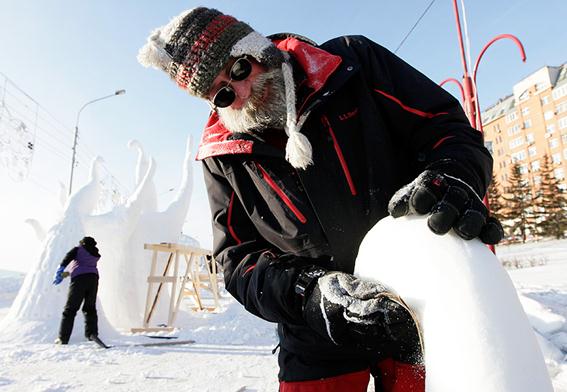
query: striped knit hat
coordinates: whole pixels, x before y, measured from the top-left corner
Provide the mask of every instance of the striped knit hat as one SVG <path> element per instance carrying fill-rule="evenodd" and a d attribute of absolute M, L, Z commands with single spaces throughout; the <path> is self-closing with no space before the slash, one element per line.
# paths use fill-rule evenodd
<path fill-rule="evenodd" d="M 140 50 L 138 54 L 138 61 L 146 67 L 151 67 L 165 71 L 177 84 L 181 88 L 198 97 L 205 97 L 208 93 L 214 80 L 228 62 L 231 57 L 250 56 L 260 63 L 269 67 L 280 67 L 283 61 L 283 55 L 270 40 L 256 32 L 247 24 L 213 9 L 199 7 L 183 12 L 174 18 L 166 25 L 154 30 L 148 38 L 147 42 Z"/>
<path fill-rule="evenodd" d="M 179 87 L 196 96 L 206 98 L 214 80 L 225 67 L 230 59 L 247 55 L 252 57 L 259 63 L 269 68 L 281 67 L 285 84 L 287 115 L 285 130 L 288 137 L 286 148 L 286 158 L 293 167 L 304 169 L 312 163 L 312 148 L 306 136 L 300 133 L 301 123 L 297 125 L 295 88 L 291 66 L 287 60 L 289 55 L 283 53 L 268 39 L 255 31 L 247 24 L 213 9 L 198 7 L 181 13 L 167 24 L 153 31 L 145 44 L 138 53 L 138 61 L 144 66 L 164 70 L 176 82 Z"/>

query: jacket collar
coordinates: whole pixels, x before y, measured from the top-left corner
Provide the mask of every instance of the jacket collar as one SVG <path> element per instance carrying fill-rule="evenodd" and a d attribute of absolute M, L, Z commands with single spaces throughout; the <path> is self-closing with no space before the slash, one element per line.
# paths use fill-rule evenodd
<path fill-rule="evenodd" d="M 301 109 L 312 96 L 322 89 L 329 78 L 337 69 L 341 63 L 341 57 L 332 54 L 292 36 L 274 42 L 279 49 L 290 53 L 305 73 L 305 79 L 304 83 L 310 92 L 302 101 Z M 201 160 L 213 156 L 232 154 L 252 154 L 254 141 L 247 137 L 242 138 L 243 134 L 234 134 L 225 128 L 216 112 L 212 112 L 205 127 L 197 154 L 196 159 Z"/>

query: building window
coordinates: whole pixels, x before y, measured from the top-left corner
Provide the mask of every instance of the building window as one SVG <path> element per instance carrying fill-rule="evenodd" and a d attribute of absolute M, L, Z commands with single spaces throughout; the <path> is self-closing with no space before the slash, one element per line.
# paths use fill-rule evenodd
<path fill-rule="evenodd" d="M 528 171 L 528 165 L 524 164 L 525 165 L 520 165 L 519 170 L 521 174 L 525 174 L 528 173 L 529 169 Z"/>
<path fill-rule="evenodd" d="M 540 169 L 540 163 L 538 159 L 537 161 L 533 161 L 531 164 L 532 171 L 539 171 Z"/>
<path fill-rule="evenodd" d="M 541 176 L 535 176 L 533 179 L 535 185 L 537 185 L 541 183 Z"/>
<path fill-rule="evenodd" d="M 550 148 L 555 148 L 559 146 L 559 139 L 555 138 L 551 139 L 550 139 L 548 143 Z"/>
<path fill-rule="evenodd" d="M 534 143 L 534 134 L 532 133 L 530 133 L 526 135 L 526 140 L 528 144 Z"/>
<path fill-rule="evenodd" d="M 562 118 L 558 121 L 558 125 L 559 129 L 563 129 L 567 128 L 567 116 Z"/>
<path fill-rule="evenodd" d="M 559 168 L 554 170 L 554 174 L 556 179 L 563 179 L 565 177 L 564 170 L 563 168 Z"/>
<path fill-rule="evenodd" d="M 567 144 L 567 134 L 565 134 L 561 136 L 562 142 L 563 144 Z"/>
<path fill-rule="evenodd" d="M 492 141 L 485 141 L 485 146 L 490 153 L 492 156 L 493 154 L 493 145 Z"/>
<path fill-rule="evenodd" d="M 545 120 L 549 120 L 553 118 L 554 114 L 554 112 L 552 111 L 546 111 L 544 114 L 544 116 Z"/>
<path fill-rule="evenodd" d="M 512 163 L 526 159 L 526 151 L 524 150 L 520 151 L 519 151 L 513 154 L 511 154 L 511 159 Z"/>
<path fill-rule="evenodd" d="M 517 112 L 514 111 L 514 112 L 509 113 L 506 117 L 506 123 L 509 123 L 516 120 L 518 117 Z"/>
<path fill-rule="evenodd" d="M 549 102 L 549 96 L 547 95 L 541 98 L 541 104 L 544 105 L 548 104 Z"/>
<path fill-rule="evenodd" d="M 522 115 L 525 116 L 529 115 L 530 109 L 529 111 L 529 107 L 525 107 L 521 109 Z"/>
<path fill-rule="evenodd" d="M 521 129 L 519 125 L 514 125 L 513 127 L 509 128 L 507 132 L 509 136 L 511 136 L 520 132 L 520 128 Z"/>
<path fill-rule="evenodd" d="M 556 153 L 552 155 L 552 159 L 553 163 L 557 164 L 561 163 L 561 154 L 557 153 Z"/>
<path fill-rule="evenodd" d="M 563 151 L 563 155 L 564 159 L 567 159 L 567 149 L 564 149 Z"/>
<path fill-rule="evenodd" d="M 556 113 L 559 114 L 567 111 L 567 102 L 564 102 L 556 106 Z"/>
<path fill-rule="evenodd" d="M 524 141 L 522 137 L 520 137 L 515 139 L 514 139 L 509 142 L 509 148 L 511 149 L 515 148 L 524 144 Z"/>
<path fill-rule="evenodd" d="M 567 84 L 553 90 L 552 95 L 554 100 L 556 100 L 566 95 L 567 95 Z"/>
<path fill-rule="evenodd" d="M 555 125 L 553 124 L 551 124 L 546 126 L 546 132 L 550 134 L 552 134 L 555 130 Z"/>
<path fill-rule="evenodd" d="M 536 155 L 537 154 L 537 150 L 535 146 L 533 146 L 528 148 L 528 153 L 530 157 L 532 157 Z"/>
<path fill-rule="evenodd" d="M 520 103 L 521 102 L 528 100 L 530 97 L 530 92 L 529 90 L 525 90 L 524 92 L 520 94 L 519 99 Z"/>
<path fill-rule="evenodd" d="M 523 123 L 523 127 L 526 128 L 531 128 L 532 124 L 532 123 L 531 119 L 526 119 Z"/>

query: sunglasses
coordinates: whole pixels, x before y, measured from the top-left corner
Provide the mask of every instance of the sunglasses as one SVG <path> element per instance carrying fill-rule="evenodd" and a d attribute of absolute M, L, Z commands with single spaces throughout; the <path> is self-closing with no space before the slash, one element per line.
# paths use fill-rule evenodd
<path fill-rule="evenodd" d="M 236 94 L 234 90 L 231 86 L 232 81 L 242 81 L 249 77 L 252 71 L 252 63 L 245 57 L 241 57 L 234 62 L 230 69 L 229 75 L 230 79 L 228 83 L 217 91 L 211 101 L 215 108 L 225 108 L 233 104 L 236 98 Z"/>

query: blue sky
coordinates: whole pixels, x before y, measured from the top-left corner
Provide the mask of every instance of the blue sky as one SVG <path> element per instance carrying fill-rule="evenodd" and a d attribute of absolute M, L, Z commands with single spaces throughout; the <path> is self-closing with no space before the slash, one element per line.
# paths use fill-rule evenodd
<path fill-rule="evenodd" d="M 242 19 L 264 34 L 286 31 L 299 33 L 319 42 L 344 34 L 363 34 L 393 51 L 431 0 L 409 0 L 396 2 L 376 1 L 292 0 L 192 1 L 99 0 L 89 1 L 54 0 L 50 1 L 3 0 L 0 9 L 0 71 L 38 102 L 63 124 L 56 129 L 58 140 L 51 140 L 47 134 L 38 137 L 29 180 L 14 184 L 0 166 L 0 233 L 3 239 L 0 249 L 0 268 L 26 270 L 32 261 L 32 231 L 21 222 L 27 217 L 36 217 L 47 225 L 53 221 L 57 204 L 58 182 L 68 183 L 73 128 L 78 109 L 87 101 L 112 93 L 117 89 L 127 89 L 127 94 L 90 105 L 80 117 L 79 161 L 74 186 L 79 187 L 87 178 L 88 157 L 103 155 L 107 167 L 126 189 L 133 190 L 135 155 L 125 147 L 129 139 L 137 138 L 157 161 L 156 183 L 161 207 L 166 206 L 174 193 L 167 190 L 178 185 L 186 137 L 191 134 L 197 144 L 208 110 L 206 103 L 189 96 L 174 86 L 163 73 L 141 67 L 136 61 L 136 53 L 152 29 L 163 24 L 185 9 L 200 5 L 213 7 Z M 528 60 L 522 64 L 516 46 L 506 41 L 499 42 L 486 53 L 478 73 L 480 101 L 483 106 L 494 103 L 498 98 L 511 93 L 512 85 L 544 65 L 559 65 L 567 60 L 567 2 L 563 0 L 520 1 L 502 0 L 465 1 L 473 62 L 483 45 L 498 33 L 516 34 L 525 45 Z M 452 6 L 449 0 L 437 0 L 397 54 L 438 83 L 448 77 L 460 78 L 462 73 Z M 211 244 L 208 208 L 200 167 L 196 164 L 194 197 L 185 229 L 207 248 Z M 60 153 L 43 148 L 41 141 L 48 139 Z M 459 95 L 454 86 L 448 86 L 451 93 Z"/>

